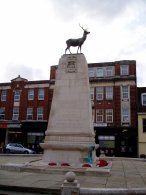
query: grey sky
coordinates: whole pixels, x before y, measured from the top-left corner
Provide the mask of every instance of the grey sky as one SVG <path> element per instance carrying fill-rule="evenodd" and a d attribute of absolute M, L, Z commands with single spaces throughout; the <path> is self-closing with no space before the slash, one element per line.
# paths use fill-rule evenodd
<path fill-rule="evenodd" d="M 146 0 L 73 0 L 75 1 L 62 0 L 0 0 L 0 24 L 1 28 L 0 35 L 0 63 L 1 67 L 0 76 L 0 82 L 8 82 L 19 75 L 29 80 L 34 80 L 49 79 L 49 74 L 50 66 L 53 65 L 58 64 L 59 59 L 64 52 L 66 46 L 65 41 L 69 38 L 77 38 L 82 36 L 82 30 L 79 26 L 79 23 L 89 30 L 91 32 L 83 46 L 82 50 L 85 55 L 88 62 L 104 62 L 120 60 L 137 60 L 137 78 L 138 86 L 146 86 L 146 80 L 145 76 L 146 72 L 145 66 L 146 62 Z M 76 52 L 76 48 L 72 48 L 72 52 Z"/>

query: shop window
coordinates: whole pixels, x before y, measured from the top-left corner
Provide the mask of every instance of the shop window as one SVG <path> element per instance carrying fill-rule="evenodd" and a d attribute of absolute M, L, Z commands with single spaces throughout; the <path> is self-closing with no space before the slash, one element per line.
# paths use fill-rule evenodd
<path fill-rule="evenodd" d="M 20 91 L 18 90 L 16 90 L 14 96 L 14 102 L 19 102 L 20 100 Z"/>
<path fill-rule="evenodd" d="M 29 89 L 28 92 L 28 100 L 34 100 L 34 89 Z"/>
<path fill-rule="evenodd" d="M 44 89 L 39 89 L 38 94 L 38 100 L 44 100 Z"/>
<path fill-rule="evenodd" d="M 6 108 L 2 107 L 0 109 L 0 120 L 4 120 L 5 118 L 5 109 Z"/>
<path fill-rule="evenodd" d="M 37 108 L 37 120 L 43 120 L 43 109 L 44 108 L 41 107 Z"/>
<path fill-rule="evenodd" d="M 7 91 L 6 90 L 2 90 L 1 93 L 1 101 L 6 101 L 7 93 Z"/>
<path fill-rule="evenodd" d="M 100 148 L 115 148 L 115 136 L 98 136 L 98 137 Z"/>
<path fill-rule="evenodd" d="M 27 115 L 26 119 L 29 120 L 33 120 L 33 108 L 27 108 Z"/>
<path fill-rule="evenodd" d="M 14 107 L 13 109 L 13 113 L 12 120 L 18 120 L 19 116 L 19 107 Z"/>

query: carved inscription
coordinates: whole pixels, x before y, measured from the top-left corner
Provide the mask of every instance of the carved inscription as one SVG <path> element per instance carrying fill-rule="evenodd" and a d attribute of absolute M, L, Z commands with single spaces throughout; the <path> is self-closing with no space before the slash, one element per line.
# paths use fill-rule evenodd
<path fill-rule="evenodd" d="M 70 56 L 69 58 L 68 56 L 66 68 L 66 72 L 71 73 L 77 72 L 77 67 L 76 60 L 76 56 Z"/>

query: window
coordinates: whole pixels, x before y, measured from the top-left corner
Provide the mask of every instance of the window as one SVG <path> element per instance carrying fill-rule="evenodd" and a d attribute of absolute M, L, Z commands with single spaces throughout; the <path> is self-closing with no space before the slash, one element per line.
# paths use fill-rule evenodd
<path fill-rule="evenodd" d="M 129 122 L 130 117 L 129 116 L 129 108 L 122 108 L 122 122 Z"/>
<path fill-rule="evenodd" d="M 122 99 L 128 99 L 129 97 L 129 87 L 127 86 L 122 86 Z"/>
<path fill-rule="evenodd" d="M 95 76 L 94 69 L 89 68 L 88 71 L 89 78 L 90 77 L 94 77 Z"/>
<path fill-rule="evenodd" d="M 28 100 L 34 100 L 34 89 L 29 89 L 28 92 Z"/>
<path fill-rule="evenodd" d="M 103 110 L 102 109 L 98 109 L 97 111 L 96 109 L 96 122 L 98 123 L 102 123 L 103 121 Z"/>
<path fill-rule="evenodd" d="M 110 67 L 106 67 L 106 76 L 113 76 L 113 67 L 111 65 Z"/>
<path fill-rule="evenodd" d="M 6 90 L 2 90 L 1 95 L 1 101 L 6 101 L 7 91 Z"/>
<path fill-rule="evenodd" d="M 129 73 L 129 66 L 127 65 L 121 65 L 120 68 L 120 74 L 123 75 L 128 75 Z"/>
<path fill-rule="evenodd" d="M 104 75 L 104 69 L 102 68 L 97 68 L 96 71 L 96 76 L 99 77 L 103 77 Z"/>
<path fill-rule="evenodd" d="M 14 96 L 14 102 L 19 102 L 20 100 L 20 91 L 18 90 L 16 90 Z"/>
<path fill-rule="evenodd" d="M 38 94 L 38 100 L 44 100 L 44 89 L 39 89 Z"/>
<path fill-rule="evenodd" d="M 146 106 L 146 93 L 142 93 L 144 94 L 141 94 L 141 102 L 143 106 Z"/>
<path fill-rule="evenodd" d="M 18 120 L 19 116 L 19 107 L 14 107 L 13 109 L 13 113 L 12 120 Z"/>
<path fill-rule="evenodd" d="M 107 86 L 106 89 L 106 99 L 108 100 L 112 100 L 113 98 L 113 87 L 111 86 Z"/>
<path fill-rule="evenodd" d="M 98 137 L 100 148 L 115 148 L 115 136 L 98 136 Z"/>
<path fill-rule="evenodd" d="M 94 100 L 94 88 L 90 88 L 90 94 L 91 100 Z"/>
<path fill-rule="evenodd" d="M 29 120 L 33 120 L 33 108 L 27 108 L 27 115 L 26 119 Z"/>
<path fill-rule="evenodd" d="M 44 108 L 41 107 L 37 108 L 37 120 L 43 120 L 43 109 Z"/>
<path fill-rule="evenodd" d="M 143 132 L 146 132 L 146 119 L 143 119 Z"/>
<path fill-rule="evenodd" d="M 0 120 L 4 120 L 5 118 L 5 109 L 6 108 L 2 107 L 0 109 Z"/>
<path fill-rule="evenodd" d="M 96 87 L 96 100 L 103 100 L 103 87 Z"/>
<path fill-rule="evenodd" d="M 113 121 L 113 110 L 111 109 L 106 109 L 106 122 L 108 123 L 112 123 Z"/>

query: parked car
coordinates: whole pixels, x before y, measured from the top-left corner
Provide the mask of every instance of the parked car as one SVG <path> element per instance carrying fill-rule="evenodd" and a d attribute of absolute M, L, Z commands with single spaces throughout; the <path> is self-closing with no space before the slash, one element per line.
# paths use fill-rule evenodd
<path fill-rule="evenodd" d="M 4 153 L 16 153 L 14 154 L 18 153 L 21 154 L 19 153 L 26 154 L 35 154 L 35 152 L 33 150 L 26 148 L 20 144 L 16 143 L 10 143 L 6 145 L 3 150 Z"/>

